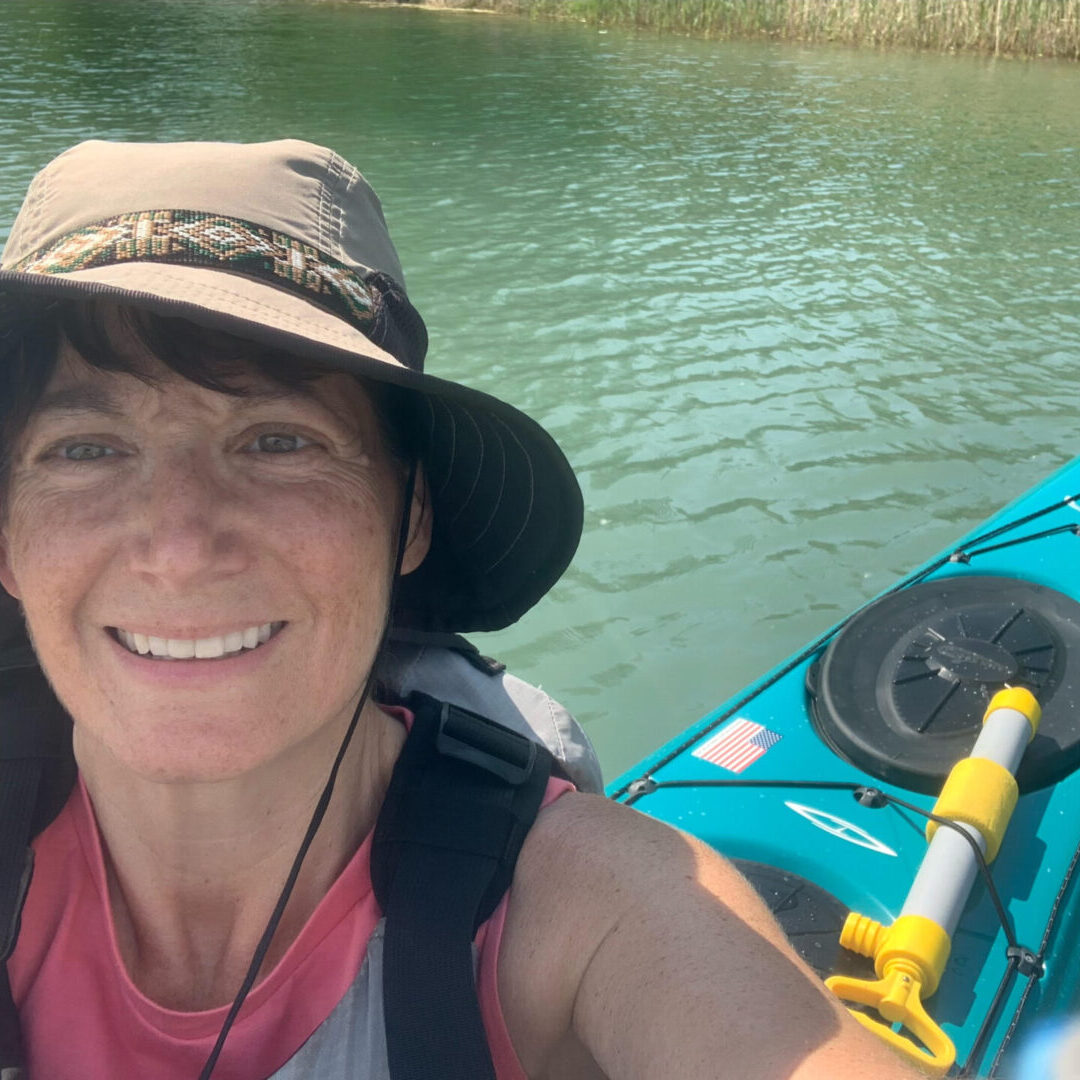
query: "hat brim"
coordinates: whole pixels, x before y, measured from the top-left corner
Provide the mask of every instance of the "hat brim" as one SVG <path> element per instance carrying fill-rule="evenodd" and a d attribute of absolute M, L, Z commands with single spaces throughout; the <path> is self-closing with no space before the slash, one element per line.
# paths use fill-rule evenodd
<path fill-rule="evenodd" d="M 571 562 L 581 534 L 583 511 L 580 489 L 565 455 L 542 427 L 523 412 L 483 392 L 409 368 L 348 323 L 301 296 L 235 272 L 192 266 L 135 262 L 61 274 L 0 271 L 0 298 L 99 300 L 127 305 L 165 316 L 178 317 L 365 377 L 416 391 L 425 404 L 424 465 L 433 505 L 432 549 L 422 565 L 400 582 L 396 624 L 422 630 L 457 632 L 500 630 L 516 621 L 548 591 Z"/>

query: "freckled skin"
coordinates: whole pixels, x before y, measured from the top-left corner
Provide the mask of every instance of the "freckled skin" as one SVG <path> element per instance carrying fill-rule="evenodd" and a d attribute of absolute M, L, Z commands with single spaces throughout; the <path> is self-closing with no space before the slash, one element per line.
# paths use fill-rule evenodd
<path fill-rule="evenodd" d="M 400 511 L 401 473 L 381 445 L 373 410 L 364 390 L 346 375 L 327 376 L 314 384 L 312 395 L 238 398 L 204 389 L 160 368 L 157 383 L 94 370 L 67 348 L 48 391 L 88 386 L 108 392 L 121 415 L 93 411 L 51 412 L 34 417 L 16 447 L 4 512 L 1 580 L 22 601 L 39 655 L 61 699 L 78 719 L 81 736 L 94 738 L 134 772 L 163 779 L 214 779 L 236 776 L 308 737 L 324 724 L 339 728 L 347 721 L 376 648 L 386 606 Z M 275 621 L 287 623 L 259 669 L 221 686 L 160 689 L 131 680 L 106 626 L 189 639 Z M 420 563 L 427 546 L 423 535 L 407 551 L 405 571 Z M 278 433 L 291 439 L 289 452 L 269 452 Z"/>

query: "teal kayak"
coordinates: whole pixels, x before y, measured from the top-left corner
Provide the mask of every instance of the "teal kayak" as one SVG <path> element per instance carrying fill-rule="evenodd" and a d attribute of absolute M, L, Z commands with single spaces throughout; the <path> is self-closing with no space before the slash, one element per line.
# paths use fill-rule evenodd
<path fill-rule="evenodd" d="M 1010 1077 L 1020 1048 L 1042 1027 L 1080 1011 L 1080 677 L 1080 459 L 1069 464 L 618 778 L 608 788 L 608 796 L 693 834 L 734 860 L 766 900 L 802 957 L 846 1000 L 859 1019 L 940 1076 Z M 999 722 L 1024 743 L 1005 764 L 993 763 Z M 930 934 L 930 960 L 898 942 L 909 923 Z M 1031 700 L 1035 717 L 1016 719 L 1019 699 Z M 893 991 L 902 983 L 910 999 L 905 1005 Z"/>

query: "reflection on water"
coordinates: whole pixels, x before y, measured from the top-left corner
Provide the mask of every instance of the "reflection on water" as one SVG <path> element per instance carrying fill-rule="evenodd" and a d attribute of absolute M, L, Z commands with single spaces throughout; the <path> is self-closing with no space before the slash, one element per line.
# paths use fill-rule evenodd
<path fill-rule="evenodd" d="M 383 196 L 415 297 L 432 330 L 432 367 L 509 397 L 545 422 L 571 455 L 587 495 L 587 528 L 579 556 L 560 588 L 521 624 L 484 645 L 564 699 L 587 722 L 611 776 L 1080 449 L 1076 375 L 1080 321 L 1080 70 L 1074 66 L 661 39 L 509 19 L 267 0 L 195 0 L 158 3 L 6 0 L 0 14 L 1 219 L 7 227 L 29 175 L 55 152 L 81 137 L 258 139 L 288 134 L 330 143 L 361 166 Z"/>

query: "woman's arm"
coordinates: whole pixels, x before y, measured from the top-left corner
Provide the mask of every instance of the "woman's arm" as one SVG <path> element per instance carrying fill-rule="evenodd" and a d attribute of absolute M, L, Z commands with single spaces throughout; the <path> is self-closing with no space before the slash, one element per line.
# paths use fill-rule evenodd
<path fill-rule="evenodd" d="M 569 1079 L 652 1080 L 661 1075 L 686 1080 L 865 1080 L 910 1080 L 919 1075 L 855 1022 L 789 946 L 782 931 L 746 880 L 708 846 L 623 806 L 574 793 L 564 797 L 542 814 L 523 853 L 514 885 L 500 965 L 500 991 L 511 1036 L 529 1076 Z"/>

